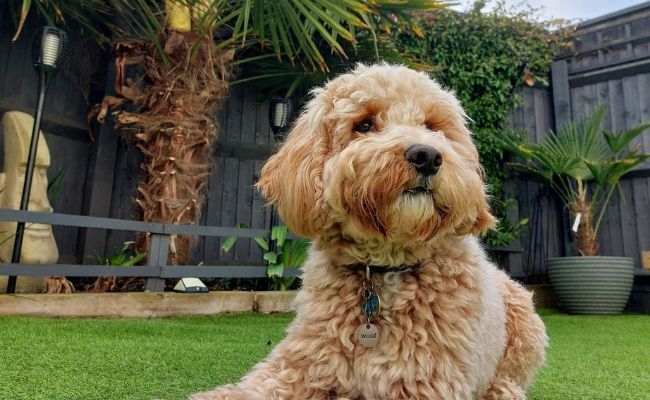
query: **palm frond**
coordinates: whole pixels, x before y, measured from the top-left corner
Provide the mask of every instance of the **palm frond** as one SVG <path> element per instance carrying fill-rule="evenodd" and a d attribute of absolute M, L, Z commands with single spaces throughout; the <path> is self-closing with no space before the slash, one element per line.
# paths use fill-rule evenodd
<path fill-rule="evenodd" d="M 51 26 L 60 25 L 65 27 L 72 22 L 76 23 L 101 45 L 108 44 L 110 39 L 107 33 L 120 31 L 114 20 L 114 10 L 111 4 L 112 0 L 55 0 L 9 0 L 9 6 L 16 20 L 16 30 L 11 41 L 16 41 L 21 35 L 26 20 L 38 14 Z M 15 13 L 17 9 L 21 11 Z"/>
<path fill-rule="evenodd" d="M 242 68 L 242 72 L 231 84 L 242 84 L 254 81 L 258 90 L 266 94 L 278 94 L 289 97 L 295 93 L 305 93 L 309 88 L 321 85 L 332 76 L 347 71 L 356 63 L 370 63 L 382 61 L 405 64 L 415 69 L 428 72 L 435 70 L 433 66 L 423 64 L 401 53 L 389 36 L 382 34 L 373 39 L 368 31 L 357 34 L 356 43 L 342 43 L 343 48 L 349 58 L 343 58 L 331 52 L 324 54 L 328 70 L 326 71 L 306 69 L 299 65 L 293 64 L 283 59 L 279 59 L 271 53 L 260 51 L 251 51 L 240 54 L 239 58 L 233 62 L 234 66 Z"/>
<path fill-rule="evenodd" d="M 379 32 L 402 27 L 415 28 L 410 13 L 414 11 L 430 11 L 443 7 L 444 3 L 438 0 L 419 1 L 387 0 L 222 0 L 172 0 L 192 11 L 192 30 L 201 35 L 210 33 L 214 35 L 219 49 L 236 46 L 238 53 L 248 53 L 251 49 L 274 54 L 278 60 L 287 61 L 306 71 L 329 71 L 331 58 L 346 60 L 356 50 L 359 33 L 364 31 L 371 32 L 370 39 L 378 40 Z M 23 22 L 32 8 L 51 23 L 64 23 L 74 20 L 100 43 L 108 43 L 107 33 L 122 37 L 126 35 L 150 40 L 157 48 L 164 60 L 164 45 L 161 41 L 161 34 L 165 25 L 165 13 L 163 2 L 150 0 L 19 0 L 9 0 L 15 9 L 23 9 L 17 16 L 16 38 L 20 35 Z M 381 45 L 376 44 L 374 58 L 379 57 Z"/>
<path fill-rule="evenodd" d="M 587 118 L 571 122 L 561 127 L 556 134 L 548 134 L 539 143 L 538 153 L 545 155 L 548 167 L 579 180 L 588 180 L 593 178 L 592 172 L 584 162 L 599 163 L 611 157 L 611 153 L 602 135 L 601 124 L 605 114 L 605 108 L 599 107 L 592 115 Z"/>
<path fill-rule="evenodd" d="M 646 123 L 637 126 L 628 130 L 624 130 L 613 133 L 609 132 L 605 132 L 604 135 L 606 141 L 611 151 L 617 154 L 623 150 L 630 142 L 650 128 L 650 123 Z"/>

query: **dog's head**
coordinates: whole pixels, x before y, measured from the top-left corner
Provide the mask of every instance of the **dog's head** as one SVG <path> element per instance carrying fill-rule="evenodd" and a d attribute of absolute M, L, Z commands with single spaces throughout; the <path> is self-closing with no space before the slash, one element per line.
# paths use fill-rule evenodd
<path fill-rule="evenodd" d="M 313 96 L 299 117 L 283 145 L 262 169 L 258 187 L 264 196 L 277 207 L 282 218 L 293 232 L 312 238 L 328 235 L 334 230 L 356 239 L 423 242 L 440 235 L 482 234 L 493 226 L 495 221 L 489 210 L 477 151 L 466 126 L 466 117 L 458 100 L 425 74 L 400 66 L 383 64 L 372 66 L 359 65 L 354 71 L 340 76 L 312 92 Z"/>

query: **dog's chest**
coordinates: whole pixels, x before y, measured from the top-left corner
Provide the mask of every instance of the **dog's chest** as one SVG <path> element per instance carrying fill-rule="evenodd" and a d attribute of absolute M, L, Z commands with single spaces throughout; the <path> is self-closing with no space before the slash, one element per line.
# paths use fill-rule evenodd
<path fill-rule="evenodd" d="M 350 370 L 354 376 L 353 382 L 372 382 L 369 386 L 354 388 L 353 392 L 364 398 L 381 398 L 377 396 L 399 396 L 394 398 L 405 398 L 427 394 L 439 398 L 445 398 L 442 391 L 449 386 L 436 384 L 436 377 L 447 381 L 450 376 L 458 376 L 452 381 L 462 382 L 471 361 L 468 357 L 470 351 L 472 308 L 476 304 L 470 291 L 456 290 L 464 284 L 457 279 L 422 277 L 415 273 L 388 273 L 371 275 L 373 286 L 380 300 L 382 310 L 370 321 L 378 329 L 378 339 L 374 346 L 368 347 L 361 343 L 357 333 L 353 338 L 354 350 L 348 356 L 352 366 Z M 359 301 L 359 324 L 363 327 L 363 294 Z"/>

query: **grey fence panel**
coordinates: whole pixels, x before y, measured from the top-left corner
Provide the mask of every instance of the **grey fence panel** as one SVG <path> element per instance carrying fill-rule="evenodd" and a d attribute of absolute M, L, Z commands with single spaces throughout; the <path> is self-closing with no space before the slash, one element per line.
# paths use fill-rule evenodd
<path fill-rule="evenodd" d="M 640 123 L 650 121 L 650 4 L 646 3 L 583 24 L 577 28 L 573 52 L 562 54 L 559 60 L 554 63 L 552 72 L 554 111 L 557 127 L 568 121 L 580 119 L 602 104 L 607 105 L 608 111 L 603 125 L 603 129 L 620 130 L 630 128 Z M 646 162 L 621 182 L 621 199 L 615 198 L 608 207 L 600 229 L 600 246 L 602 254 L 634 257 L 639 269 L 641 252 L 650 250 L 650 223 L 649 190 L 650 162 Z M 631 144 L 639 146 L 646 152 L 650 152 L 650 132 Z M 575 247 L 570 234 L 564 236 L 568 254 Z"/>
<path fill-rule="evenodd" d="M 110 197 L 102 200 L 110 202 L 109 215 L 112 218 L 123 219 L 132 219 L 136 217 L 137 213 L 137 209 L 133 199 L 135 198 L 137 185 L 141 173 L 140 164 L 142 161 L 142 156 L 136 148 L 121 139 L 117 146 L 117 153 L 115 158 L 114 173 L 112 185 L 112 192 Z M 113 254 L 121 248 L 124 242 L 136 240 L 135 233 L 119 230 L 112 230 L 104 232 L 95 230 L 88 232 L 88 235 L 106 235 L 106 243 L 104 248 L 96 250 L 101 251 L 100 255 L 106 255 Z M 87 256 L 90 254 L 86 254 L 82 256 Z M 103 201 L 99 199 L 95 201 Z"/>
<path fill-rule="evenodd" d="M 563 251 L 562 241 L 555 238 L 562 238 L 563 230 L 561 225 L 562 217 L 562 210 L 556 206 L 556 200 L 550 191 L 545 190 L 545 185 L 532 181 L 527 181 L 525 176 L 521 176 L 512 183 L 514 190 L 510 193 L 515 197 L 517 213 L 511 217 L 515 220 L 526 218 L 528 222 L 523 231 L 521 237 L 512 244 L 517 245 L 522 249 L 519 258 L 521 263 L 519 275 L 513 273 L 511 265 L 511 274 L 516 277 L 524 279 L 530 282 L 537 282 L 545 280 L 545 262 L 547 257 L 560 255 Z M 549 89 L 537 88 L 524 88 L 521 93 L 522 101 L 521 105 L 513 109 L 506 123 L 507 129 L 521 130 L 526 131 L 530 140 L 539 141 L 554 125 L 552 93 Z"/>
<path fill-rule="evenodd" d="M 50 196 L 50 201 L 53 209 L 61 213 L 76 214 L 82 214 L 82 201 L 85 187 L 89 182 L 87 172 L 89 168 L 89 157 L 92 145 L 86 141 L 76 140 L 56 135 L 50 134 L 46 138 L 51 155 L 51 164 L 49 169 L 50 181 L 60 174 L 60 186 L 57 191 Z M 76 259 L 75 255 L 80 237 L 80 231 L 76 228 L 66 228 L 55 226 L 53 230 L 61 256 L 61 262 L 74 262 Z"/>
<path fill-rule="evenodd" d="M 257 228 L 266 227 L 271 227 L 271 223 L 270 218 L 271 214 L 271 210 L 266 207 L 266 201 L 260 193 L 256 189 L 252 189 L 252 200 L 251 207 L 253 211 L 251 218 L 251 227 Z M 262 256 L 263 252 L 254 241 L 250 241 L 251 250 L 250 248 L 251 259 L 256 259 Z M 253 181 L 256 182 L 259 178 L 261 169 L 264 164 L 264 161 L 254 161 L 254 168 Z"/>
<path fill-rule="evenodd" d="M 89 107 L 87 99 L 90 94 L 85 88 L 79 73 L 83 59 L 84 73 L 88 73 L 104 63 L 105 57 L 89 57 L 89 48 L 83 46 L 75 29 L 70 29 L 68 33 L 70 38 L 71 56 L 63 59 L 62 66 L 56 73 L 51 74 L 45 100 L 43 118 L 41 128 L 50 151 L 51 163 L 48 173 L 50 183 L 60 173 L 62 178 L 57 194 L 49 200 L 55 210 L 72 214 L 81 214 L 84 207 L 87 187 L 92 185 L 93 179 L 87 174 L 91 167 L 89 160 L 94 148 L 86 130 L 86 113 Z M 16 42 L 10 42 L 14 27 L 7 9 L 3 4 L 0 16 L 0 118 L 4 112 L 16 110 L 34 115 L 36 106 L 38 75 L 32 66 L 32 39 L 36 29 L 44 23 L 36 18 L 28 18 L 23 33 Z M 59 250 L 61 262 L 74 262 L 78 260 L 78 250 L 83 239 L 78 228 L 55 226 L 53 229 Z M 4 161 L 4 150 L 3 141 L 0 136 L 0 166 Z"/>
<path fill-rule="evenodd" d="M 235 217 L 235 224 L 246 223 L 249 227 L 252 222 L 252 207 L 254 176 L 254 162 L 251 160 L 239 160 L 239 170 L 237 182 L 237 195 Z M 240 260 L 244 260 L 248 258 L 251 252 L 251 245 L 250 240 L 238 240 L 234 250 L 236 259 Z"/>
<path fill-rule="evenodd" d="M 213 163 L 212 172 L 209 179 L 209 193 L 206 205 L 203 210 L 206 225 L 221 225 L 221 195 L 223 191 L 223 172 L 225 168 L 225 163 L 223 157 L 217 157 Z M 220 238 L 210 237 L 206 237 L 204 240 L 199 242 L 203 249 L 203 260 L 214 260 L 219 259 Z"/>

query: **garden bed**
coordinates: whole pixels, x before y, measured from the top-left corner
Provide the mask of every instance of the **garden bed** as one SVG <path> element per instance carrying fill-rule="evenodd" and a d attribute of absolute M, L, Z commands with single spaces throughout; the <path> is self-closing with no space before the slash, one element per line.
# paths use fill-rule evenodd
<path fill-rule="evenodd" d="M 182 293 L 166 292 L 162 293 L 144 292 L 49 294 L 0 294 L 0 315 L 21 315 L 63 317 L 163 317 L 181 315 L 210 315 L 231 312 L 247 312 L 254 311 L 264 313 L 293 311 L 292 304 L 295 295 L 295 291 L 275 292 L 229 291 L 216 291 L 207 293 Z"/>
<path fill-rule="evenodd" d="M 247 312 L 251 311 L 265 313 L 294 311 L 293 302 L 297 291 L 212 291 L 208 293 L 142 292 L 52 294 L 0 294 L 0 315 L 21 315 L 63 317 L 164 317 L 184 315 L 210 315 L 234 312 Z M 531 285 L 527 288 L 535 293 L 534 297 L 537 308 L 553 308 L 557 304 L 553 293 L 549 285 Z"/>

